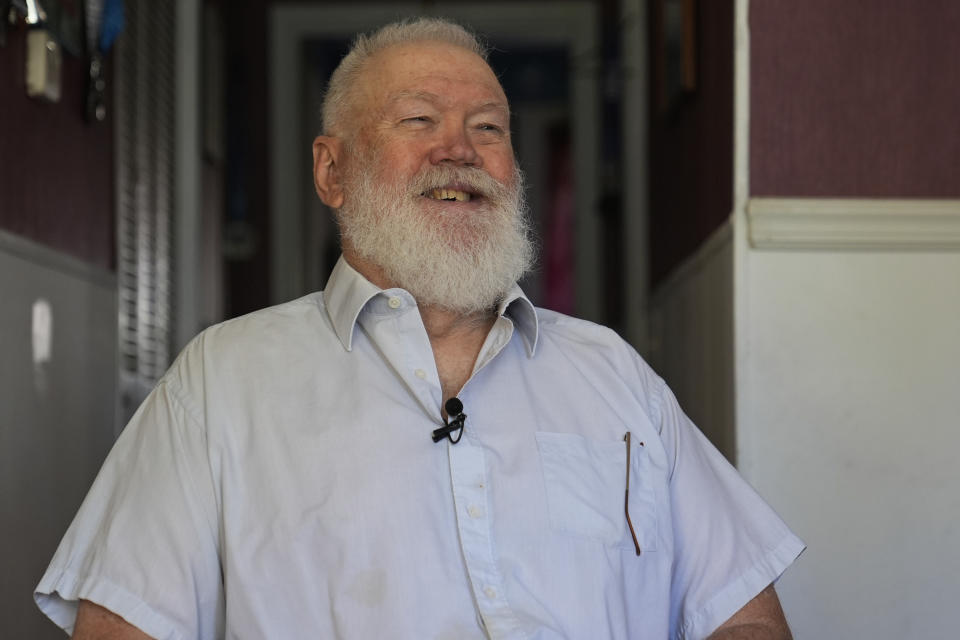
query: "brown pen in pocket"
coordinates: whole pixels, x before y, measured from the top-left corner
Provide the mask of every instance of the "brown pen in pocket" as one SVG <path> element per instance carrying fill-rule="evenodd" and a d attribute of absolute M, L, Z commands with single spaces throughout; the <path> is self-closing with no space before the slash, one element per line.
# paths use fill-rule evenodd
<path fill-rule="evenodd" d="M 627 454 L 626 461 L 625 509 L 626 520 L 634 543 L 637 556 L 641 555 L 641 548 L 639 543 L 630 517 L 629 508 L 629 494 L 631 459 L 631 432 L 626 432 L 624 439 L 626 443 L 626 450 Z"/>

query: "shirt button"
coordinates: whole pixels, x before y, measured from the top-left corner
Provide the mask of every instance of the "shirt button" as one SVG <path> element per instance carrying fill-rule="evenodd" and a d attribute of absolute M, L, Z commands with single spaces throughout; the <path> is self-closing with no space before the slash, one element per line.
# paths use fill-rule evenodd
<path fill-rule="evenodd" d="M 474 505 L 468 507 L 467 511 L 470 517 L 475 519 L 480 518 L 484 516 L 484 511 L 481 507 Z"/>
<path fill-rule="evenodd" d="M 414 372 L 415 376 L 420 379 L 424 379 L 426 376 L 426 372 L 422 369 L 416 369 Z"/>
<path fill-rule="evenodd" d="M 494 588 L 487 586 L 489 587 L 485 587 L 483 591 L 486 597 L 492 600 L 497 597 L 497 593 Z"/>
<path fill-rule="evenodd" d="M 402 302 L 400 298 L 396 296 L 393 296 L 388 299 L 388 306 L 393 309 L 397 309 L 401 306 Z"/>

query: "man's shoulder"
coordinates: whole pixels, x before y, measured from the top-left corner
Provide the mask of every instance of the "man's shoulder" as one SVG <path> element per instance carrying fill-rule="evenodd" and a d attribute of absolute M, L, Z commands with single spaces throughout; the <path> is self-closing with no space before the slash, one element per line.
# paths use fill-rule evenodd
<path fill-rule="evenodd" d="M 255 311 L 209 326 L 192 339 L 178 356 L 178 363 L 187 365 L 200 359 L 209 364 L 215 363 L 227 366 L 239 366 L 261 362 L 265 358 L 283 358 L 286 354 L 335 340 L 324 304 L 322 292 L 315 292 L 297 299 Z"/>
<path fill-rule="evenodd" d="M 536 371 L 553 383 L 560 379 L 584 382 L 583 388 L 592 389 L 615 406 L 632 406 L 650 416 L 652 423 L 659 424 L 659 409 L 664 388 L 663 380 L 634 348 L 612 328 L 593 322 L 553 311 L 538 308 L 539 333 L 536 354 L 531 360 Z"/>
<path fill-rule="evenodd" d="M 545 341 L 556 340 L 562 342 L 574 342 L 580 344 L 587 344 L 596 348 L 607 348 L 629 352 L 634 352 L 633 348 L 614 330 L 604 325 L 591 321 L 544 308 L 537 307 L 536 311 L 538 320 L 539 337 Z"/>
<path fill-rule="evenodd" d="M 559 357 L 600 367 L 611 367 L 621 375 L 630 377 L 638 375 L 644 379 L 654 379 L 659 378 L 635 348 L 611 328 L 594 322 L 547 309 L 537 308 L 538 324 L 538 353 L 543 354 L 545 358 Z"/>
<path fill-rule="evenodd" d="M 314 292 L 303 297 L 254 311 L 213 325 L 204 330 L 198 337 L 202 337 L 207 341 L 221 341 L 229 343 L 244 343 L 250 341 L 258 343 L 266 336 L 274 334 L 287 335 L 301 331 L 315 331 L 318 324 L 327 326 L 329 322 L 325 307 L 322 292 Z"/>

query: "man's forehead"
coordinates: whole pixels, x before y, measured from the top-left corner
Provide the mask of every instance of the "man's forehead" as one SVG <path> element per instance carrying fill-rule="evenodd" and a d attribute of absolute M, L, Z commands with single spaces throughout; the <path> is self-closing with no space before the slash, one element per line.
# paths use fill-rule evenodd
<path fill-rule="evenodd" d="M 385 100 L 385 109 L 395 105 L 402 105 L 408 102 L 422 102 L 434 105 L 442 105 L 449 98 L 445 95 L 424 89 L 410 88 L 403 88 L 388 93 Z M 509 115 L 509 107 L 501 90 L 500 94 L 478 102 L 471 109 L 478 112 L 501 111 Z"/>

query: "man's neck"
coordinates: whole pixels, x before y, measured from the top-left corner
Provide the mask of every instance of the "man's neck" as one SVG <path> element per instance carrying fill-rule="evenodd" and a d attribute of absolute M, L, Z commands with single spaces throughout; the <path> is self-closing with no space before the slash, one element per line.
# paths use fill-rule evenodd
<path fill-rule="evenodd" d="M 456 395 L 469 378 L 487 335 L 496 320 L 495 310 L 473 314 L 464 314 L 438 306 L 419 304 L 419 310 L 433 353 L 445 399 Z M 343 256 L 352 267 L 371 282 L 383 290 L 398 286 L 387 278 L 381 267 L 359 256 L 345 247 Z"/>
<path fill-rule="evenodd" d="M 466 316 L 441 308 L 426 306 L 421 306 L 420 311 L 427 334 L 429 338 L 442 388 L 444 400 L 457 395 L 472 374 L 476 362 L 486 338 L 497 316 L 492 312 L 470 316 Z"/>
<path fill-rule="evenodd" d="M 495 310 L 468 315 L 440 307 L 428 305 L 419 305 L 419 310 L 428 336 L 432 342 L 437 341 L 456 340 L 475 334 L 486 336 L 496 317 Z"/>

